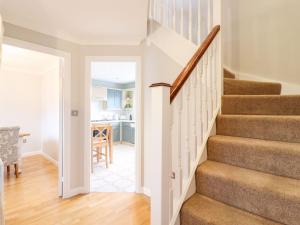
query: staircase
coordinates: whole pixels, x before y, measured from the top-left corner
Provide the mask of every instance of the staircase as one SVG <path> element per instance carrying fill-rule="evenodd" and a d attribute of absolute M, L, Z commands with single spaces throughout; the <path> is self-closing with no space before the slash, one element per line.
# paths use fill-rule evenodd
<path fill-rule="evenodd" d="M 278 224 L 295 225 L 300 225 L 300 96 L 281 96 L 281 85 L 277 83 L 270 83 L 236 80 L 233 74 L 225 70 L 224 89 L 225 96 L 222 97 L 222 114 L 217 117 L 217 135 L 211 137 L 208 141 L 208 160 L 198 167 L 196 174 L 197 193 L 185 202 L 181 210 L 181 225 L 274 225 Z"/>

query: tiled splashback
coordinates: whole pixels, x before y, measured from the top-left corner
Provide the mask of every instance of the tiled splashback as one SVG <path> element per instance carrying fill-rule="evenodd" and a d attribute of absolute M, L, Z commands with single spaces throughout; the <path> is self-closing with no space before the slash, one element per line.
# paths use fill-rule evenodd
<path fill-rule="evenodd" d="M 106 109 L 102 106 L 103 102 L 99 101 L 92 101 L 91 104 L 91 120 L 117 120 L 122 118 L 123 116 L 125 120 L 126 119 L 129 119 L 130 115 L 132 115 L 134 121 L 135 116 L 134 114 L 134 110 L 122 110 L 124 109 L 118 110 L 110 110 Z"/>

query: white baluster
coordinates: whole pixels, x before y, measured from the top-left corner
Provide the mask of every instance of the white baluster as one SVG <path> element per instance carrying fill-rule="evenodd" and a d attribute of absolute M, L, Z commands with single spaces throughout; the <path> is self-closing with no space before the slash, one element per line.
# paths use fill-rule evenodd
<path fill-rule="evenodd" d="M 149 18 L 152 19 L 153 19 L 153 0 L 150 0 L 149 3 Z"/>
<path fill-rule="evenodd" d="M 180 198 L 182 191 L 181 178 L 181 137 L 180 139 L 181 133 L 181 113 L 182 109 L 181 100 L 181 96 L 179 93 L 174 101 L 173 100 L 172 107 L 172 121 L 173 119 L 171 131 L 172 129 L 172 158 L 173 178 L 174 200 L 178 200 Z"/>
<path fill-rule="evenodd" d="M 193 81 L 194 71 L 193 71 L 190 76 L 186 83 L 187 87 L 189 90 L 189 95 L 188 100 L 189 98 L 188 111 L 189 111 L 188 118 L 190 120 L 186 121 L 188 122 L 187 137 L 188 135 L 188 147 L 190 156 L 190 160 L 191 162 L 193 161 L 195 156 L 194 147 L 194 138 L 193 140 L 194 133 L 193 135 L 194 123 L 193 119 L 194 117 L 194 95 L 193 91 L 194 91 L 193 85 Z"/>
<path fill-rule="evenodd" d="M 203 60 L 201 60 L 197 66 L 197 90 L 196 94 L 197 104 L 196 110 L 197 122 L 196 124 L 197 128 L 197 140 L 198 146 L 196 147 L 200 147 L 203 141 L 203 124 L 202 120 L 203 114 L 203 106 L 202 108 L 203 103 L 203 99 L 202 92 L 203 88 L 202 84 L 203 72 Z"/>
<path fill-rule="evenodd" d="M 172 0 L 162 0 L 163 2 L 163 16 L 164 20 L 163 23 L 167 28 L 169 25 L 169 13 L 170 9 L 169 6 L 169 2 Z"/>
<path fill-rule="evenodd" d="M 198 44 L 202 43 L 201 42 L 201 23 L 202 25 L 201 20 L 201 6 L 200 1 L 202 0 L 198 0 Z"/>
<path fill-rule="evenodd" d="M 187 82 L 183 87 L 183 105 L 182 124 L 183 131 L 182 134 L 182 149 L 183 149 L 182 153 L 182 157 L 183 165 L 182 163 L 183 169 L 183 177 L 185 180 L 189 177 L 190 171 L 190 158 L 189 139 L 189 120 L 190 122 L 189 115 L 189 104 L 190 100 L 189 97 L 190 91 L 188 87 Z"/>
<path fill-rule="evenodd" d="M 160 2 L 159 7 L 159 15 L 160 19 L 159 17 L 159 22 L 164 25 L 165 25 L 164 20 L 164 0 L 158 0 L 160 1 L 159 4 Z"/>
<path fill-rule="evenodd" d="M 189 0 L 189 20 L 188 24 L 189 22 L 189 26 L 188 30 L 189 28 L 188 34 L 189 32 L 188 36 L 188 38 L 191 42 L 193 41 L 192 38 L 192 21 L 193 23 L 192 18 L 192 0 Z"/>
<path fill-rule="evenodd" d="M 217 76 L 217 65 L 218 67 L 217 62 L 217 43 L 215 40 L 213 43 L 213 70 L 214 86 L 214 111 L 215 111 L 218 105 L 218 93 Z"/>
<path fill-rule="evenodd" d="M 203 88 L 204 92 L 203 96 L 204 100 L 204 111 L 203 120 L 204 124 L 203 128 L 203 133 L 205 134 L 208 128 L 208 105 L 208 89 L 207 80 L 209 75 L 208 70 L 208 58 L 207 53 L 205 53 L 204 58 L 204 69 L 203 84 Z"/>
<path fill-rule="evenodd" d="M 178 146 L 178 172 L 177 170 L 178 176 L 177 174 L 178 180 L 178 188 L 179 188 L 178 192 L 181 197 L 182 191 L 183 181 L 183 177 L 182 158 L 182 154 L 183 150 L 182 145 L 182 135 L 183 137 L 182 130 L 182 124 L 183 106 L 183 91 L 180 91 L 177 97 L 178 111 L 177 123 L 178 129 L 178 134 L 177 138 Z"/>
<path fill-rule="evenodd" d="M 213 86 L 213 50 L 212 45 L 211 45 L 208 50 L 209 54 L 210 76 L 209 82 L 210 90 L 210 112 L 209 116 L 210 114 L 209 120 L 211 121 L 213 116 L 214 104 L 213 91 L 214 93 Z"/>
<path fill-rule="evenodd" d="M 173 10 L 172 8 L 173 12 L 173 15 L 172 28 L 175 32 L 176 30 L 176 0 L 172 0 L 173 2 Z"/>
<path fill-rule="evenodd" d="M 196 67 L 193 72 L 191 76 L 192 85 L 192 91 L 191 100 L 192 98 L 191 105 L 192 106 L 191 109 L 192 113 L 191 115 L 192 123 L 191 148 L 193 155 L 192 153 L 192 157 L 193 161 L 195 161 L 197 157 L 197 134 L 197 106 L 199 103 L 199 99 L 197 99 L 197 67 Z"/>
<path fill-rule="evenodd" d="M 180 10 L 180 18 L 181 22 L 180 25 L 181 25 L 180 29 L 180 33 L 183 37 L 184 35 L 184 27 L 183 29 L 184 25 L 184 0 L 179 1 L 181 2 L 180 7 L 181 7 Z"/>
<path fill-rule="evenodd" d="M 220 35 L 217 35 L 216 40 L 217 45 L 216 46 L 217 49 L 216 58 L 217 63 L 216 61 L 217 67 L 216 65 L 217 71 L 217 90 L 218 106 L 222 105 L 221 104 L 221 100 L 223 89 L 223 75 L 221 61 L 221 49 L 220 44 L 221 40 Z"/>
<path fill-rule="evenodd" d="M 207 7 L 208 13 L 208 19 L 207 17 L 208 24 L 207 24 L 208 26 L 208 30 L 209 32 L 212 28 L 212 22 L 213 24 L 212 17 L 212 0 L 208 0 L 208 9 Z"/>

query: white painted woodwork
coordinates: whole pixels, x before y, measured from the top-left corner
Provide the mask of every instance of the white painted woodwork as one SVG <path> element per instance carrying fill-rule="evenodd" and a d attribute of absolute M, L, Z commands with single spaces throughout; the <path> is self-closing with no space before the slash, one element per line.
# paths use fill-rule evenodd
<path fill-rule="evenodd" d="M 0 225 L 4 225 L 4 190 L 4 166 L 1 159 L 0 160 Z M 2 52 L 3 34 L 3 26 L 1 14 L 0 15 L 0 65 L 1 67 L 2 56 Z"/>
<path fill-rule="evenodd" d="M 170 99 L 169 88 L 165 87 L 158 87 L 152 88 L 152 119 L 153 131 L 152 135 L 153 143 L 153 154 L 155 157 L 155 183 L 152 188 L 151 202 L 152 206 L 151 216 L 153 225 L 174 225 L 199 162 L 206 145 L 208 138 L 220 108 L 222 74 L 220 60 L 220 36 L 218 35 L 178 94 L 174 101 L 170 105 Z"/>
<path fill-rule="evenodd" d="M 221 34 L 219 33 L 214 40 L 172 103 L 170 105 L 170 96 L 168 87 L 158 87 L 152 88 L 152 103 L 153 147 L 156 165 L 155 166 L 155 181 L 152 188 L 151 204 L 151 225 L 175 225 L 180 212 L 181 207 L 185 199 L 194 176 L 196 169 L 205 150 L 206 144 L 220 109 L 222 90 L 222 82 L 223 80 L 221 62 Z M 183 37 L 188 39 L 193 44 L 198 45 L 203 41 L 200 37 L 206 37 L 208 33 L 200 33 L 210 31 L 213 26 L 220 23 L 220 0 L 151 0 L 150 18 L 176 32 Z M 199 14 L 205 12 L 205 17 Z M 162 13 L 168 13 L 167 17 Z M 200 8 L 205 6 L 205 10 Z M 207 27 L 201 29 L 203 25 Z"/>
<path fill-rule="evenodd" d="M 171 203 L 170 198 L 172 193 L 171 180 L 172 167 L 171 164 L 171 154 L 169 134 L 169 126 L 170 120 L 168 119 L 170 115 L 170 87 L 153 87 L 151 94 L 151 101 L 152 106 L 151 111 L 152 116 L 151 121 L 154 126 L 152 128 L 152 137 L 153 141 L 152 145 L 152 154 L 154 158 L 155 166 L 153 163 L 153 172 L 152 177 L 155 177 L 155 182 L 152 183 L 151 192 L 151 224 L 160 225 L 164 225 L 169 224 L 170 219 Z"/>
<path fill-rule="evenodd" d="M 3 38 L 4 32 L 4 28 L 2 20 L 2 17 L 0 13 L 0 65 L 1 67 L 2 57 L 2 48 Z"/>
<path fill-rule="evenodd" d="M 151 0 L 150 3 L 149 17 L 164 26 L 176 32 L 190 41 L 197 45 L 202 43 L 201 37 L 205 37 L 209 34 L 206 32 L 211 30 L 213 26 L 219 23 L 221 17 L 220 8 L 220 0 Z M 201 12 L 206 12 L 205 15 L 201 15 Z M 214 12 L 218 12 L 216 16 Z"/>

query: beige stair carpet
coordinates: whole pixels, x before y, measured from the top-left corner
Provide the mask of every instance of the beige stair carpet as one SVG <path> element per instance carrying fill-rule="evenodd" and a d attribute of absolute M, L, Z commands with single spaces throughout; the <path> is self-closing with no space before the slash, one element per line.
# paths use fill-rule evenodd
<path fill-rule="evenodd" d="M 222 115 L 217 118 L 217 134 L 222 135 L 243 137 L 270 140 L 277 141 L 296 142 L 300 143 L 300 116 L 279 116 L 245 115 Z"/>
<path fill-rule="evenodd" d="M 224 81 L 224 94 L 227 95 L 280 95 L 281 91 L 281 84 L 277 83 L 258 82 L 254 81 L 248 81 L 231 79 L 225 78 Z"/>
<path fill-rule="evenodd" d="M 232 207 L 199 194 L 194 194 L 185 204 L 181 213 L 181 225 L 280 225 L 280 224 L 264 218 L 255 215 L 239 209 Z"/>
<path fill-rule="evenodd" d="M 298 179 L 300 180 L 300 143 L 293 143 L 273 141 L 269 141 L 256 139 L 227 136 L 216 135 L 210 138 L 208 142 L 208 159 L 214 161 L 228 164 L 236 166 L 255 170 L 268 173 L 275 175 L 288 177 Z"/>
<path fill-rule="evenodd" d="M 208 160 L 198 167 L 196 174 L 197 193 L 185 202 L 181 211 L 181 225 L 273 225 L 277 224 L 294 225 L 300 225 L 300 96 L 280 96 L 281 90 L 281 85 L 277 83 L 246 81 L 224 78 L 224 94 L 222 102 L 222 114 L 217 119 L 217 135 L 210 138 L 208 142 Z"/>
<path fill-rule="evenodd" d="M 258 95 L 260 96 L 254 95 L 226 95 L 222 97 L 222 113 L 225 114 L 251 115 L 300 115 L 300 95 L 288 95 L 284 96 L 278 95 Z"/>
<path fill-rule="evenodd" d="M 235 79 L 236 78 L 235 74 L 225 69 L 224 70 L 224 78 Z"/>
<path fill-rule="evenodd" d="M 299 225 L 300 217 L 300 181 L 298 180 L 268 174 L 220 163 L 211 161 L 207 161 L 198 168 L 196 175 L 198 193 L 224 203 L 247 211 L 266 218 L 272 219 L 285 224 L 295 225 Z"/>

